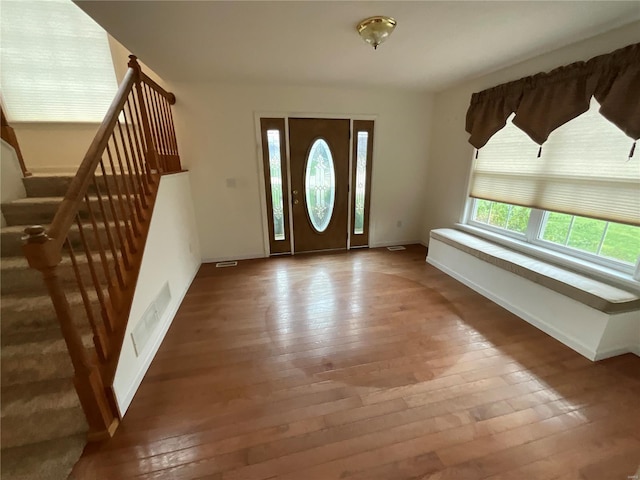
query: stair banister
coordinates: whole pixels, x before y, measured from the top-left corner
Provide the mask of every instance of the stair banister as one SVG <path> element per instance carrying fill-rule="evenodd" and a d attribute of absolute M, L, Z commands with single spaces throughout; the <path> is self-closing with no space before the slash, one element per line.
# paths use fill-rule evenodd
<path fill-rule="evenodd" d="M 132 69 L 128 69 L 112 103 L 107 112 L 80 166 L 65 195 L 64 199 L 56 213 L 48 233 L 57 243 L 57 247 L 61 247 L 65 237 L 71 226 L 85 194 L 88 189 L 92 176 L 96 169 L 116 124 L 119 115 L 130 91 L 136 80 L 136 72 Z"/>
<path fill-rule="evenodd" d="M 181 169 L 170 106 L 175 103 L 175 96 L 166 91 L 142 72 L 135 56 L 130 56 L 129 67 L 114 99 L 60 205 L 49 228 L 35 225 L 24 230 L 23 251 L 31 267 L 41 272 L 54 308 L 74 368 L 74 384 L 89 425 L 89 440 L 97 440 L 112 436 L 120 421 L 112 386 L 125 332 L 157 191 L 160 174 Z M 64 259 L 69 259 L 77 282 L 70 287 L 59 280 L 58 271 Z M 85 313 L 79 314 L 70 307 L 69 298 L 80 295 Z M 85 333 L 90 333 L 89 340 L 85 340 Z"/>
<path fill-rule="evenodd" d="M 0 104 L 0 134 L 1 138 L 14 148 L 22 173 L 25 178 L 32 175 L 27 169 L 24 160 L 15 131 L 8 122 L 2 106 Z"/>

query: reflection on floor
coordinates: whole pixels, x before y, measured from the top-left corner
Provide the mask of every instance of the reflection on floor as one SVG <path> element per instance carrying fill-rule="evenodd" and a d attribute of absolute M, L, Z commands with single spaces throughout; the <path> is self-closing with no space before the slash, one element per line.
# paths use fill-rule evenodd
<path fill-rule="evenodd" d="M 425 247 L 414 246 L 396 253 L 381 249 L 244 261 L 232 269 L 203 265 L 116 436 L 110 442 L 89 447 L 74 471 L 78 479 L 237 479 L 346 480 L 571 478 L 594 479 L 627 479 L 640 465 L 640 358 L 630 354 L 595 364 L 425 263 Z"/>

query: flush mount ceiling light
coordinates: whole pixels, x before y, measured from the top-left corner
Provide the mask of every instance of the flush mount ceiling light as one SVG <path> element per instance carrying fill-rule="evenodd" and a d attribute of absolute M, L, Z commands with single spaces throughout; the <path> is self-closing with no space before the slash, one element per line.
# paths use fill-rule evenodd
<path fill-rule="evenodd" d="M 357 31 L 364 40 L 366 42 L 372 45 L 375 49 L 388 38 L 395 28 L 397 22 L 393 18 L 385 16 L 375 16 L 366 19 L 360 22 L 357 27 Z"/>

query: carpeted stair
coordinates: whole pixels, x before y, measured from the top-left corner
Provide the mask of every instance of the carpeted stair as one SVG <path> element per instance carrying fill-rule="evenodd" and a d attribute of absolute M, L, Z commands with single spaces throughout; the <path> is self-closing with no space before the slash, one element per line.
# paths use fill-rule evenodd
<path fill-rule="evenodd" d="M 9 225 L 1 230 L 0 322 L 1 338 L 1 479 L 6 480 L 66 480 L 86 443 L 87 424 L 72 382 L 73 370 L 55 315 L 51 301 L 46 292 L 40 272 L 30 269 L 22 254 L 20 238 L 25 226 L 50 223 L 71 179 L 65 176 L 33 176 L 24 179 L 28 198 L 2 204 L 2 210 Z M 80 320 L 86 316 L 79 293 L 68 297 L 76 318 Z M 74 275 L 67 259 L 59 268 L 63 282 L 72 286 Z M 91 345 L 91 332 L 86 326 L 82 331 L 85 346 Z"/>

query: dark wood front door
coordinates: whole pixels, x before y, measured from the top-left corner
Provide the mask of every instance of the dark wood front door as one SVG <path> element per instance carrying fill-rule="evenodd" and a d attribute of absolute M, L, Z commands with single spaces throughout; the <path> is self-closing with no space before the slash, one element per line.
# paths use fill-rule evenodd
<path fill-rule="evenodd" d="M 294 252 L 303 252 L 347 248 L 349 179 L 349 147 L 350 121 L 345 119 L 324 119 L 290 118 L 289 125 L 291 187 L 294 240 Z"/>

